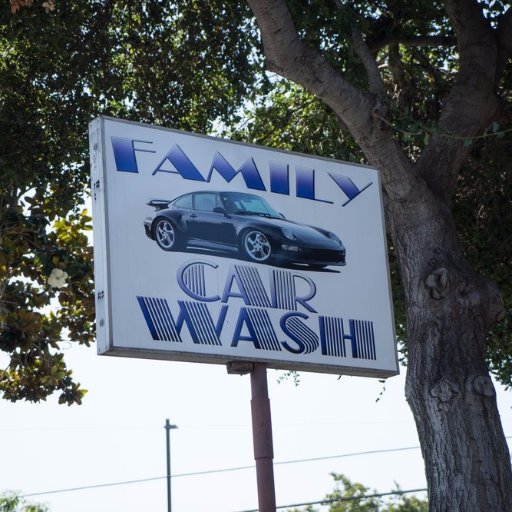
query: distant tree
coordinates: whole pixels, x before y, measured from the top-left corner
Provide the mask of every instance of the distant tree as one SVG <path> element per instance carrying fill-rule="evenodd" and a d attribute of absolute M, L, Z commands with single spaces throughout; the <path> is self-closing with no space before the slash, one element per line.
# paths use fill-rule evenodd
<path fill-rule="evenodd" d="M 41 504 L 31 503 L 25 500 L 15 493 L 7 493 L 9 494 L 0 495 L 0 512 L 49 512 L 49 510 L 46 506 Z"/>
<path fill-rule="evenodd" d="M 399 495 L 401 489 L 397 489 L 397 494 L 392 498 L 375 496 L 376 492 L 367 487 L 362 484 L 353 482 L 344 475 L 333 473 L 332 476 L 336 484 L 334 491 L 326 495 L 324 505 L 329 507 L 329 512 L 428 512 L 428 502 L 414 496 Z M 318 512 L 318 509 L 311 505 L 304 508 L 289 510 L 289 512 Z"/>

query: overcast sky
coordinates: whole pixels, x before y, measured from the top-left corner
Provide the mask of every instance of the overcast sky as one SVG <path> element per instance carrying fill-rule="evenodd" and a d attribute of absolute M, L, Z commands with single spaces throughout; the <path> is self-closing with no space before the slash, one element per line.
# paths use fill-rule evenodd
<path fill-rule="evenodd" d="M 171 433 L 173 512 L 241 512 L 258 508 L 252 444 L 250 405 L 250 376 L 227 375 L 226 366 L 97 356 L 95 347 L 75 347 L 68 343 L 63 345 L 69 367 L 74 370 L 76 379 L 89 391 L 82 406 L 59 406 L 55 397 L 41 404 L 11 403 L 0 400 L 0 491 L 15 490 L 35 501 L 46 503 L 52 512 L 167 511 L 165 422 L 167 418 L 179 427 Z M 404 372 L 402 368 L 402 374 L 383 383 L 377 379 L 308 373 L 301 373 L 298 387 L 291 378 L 282 380 L 283 372 L 268 370 L 268 380 L 273 422 L 277 506 L 319 501 L 334 488 L 331 472 L 342 473 L 378 492 L 389 492 L 399 486 L 404 490 L 425 488 L 423 464 L 414 422 L 404 397 Z M 363 295 L 363 307 L 373 304 L 385 316 L 390 312 L 374 299 L 375 290 L 373 274 L 384 275 L 386 269 L 373 264 L 364 264 L 364 257 L 372 251 L 362 245 L 361 229 L 350 229 L 348 210 L 340 218 L 323 215 L 322 222 L 344 223 L 343 238 L 356 256 L 341 277 L 359 283 L 363 276 L 370 276 L 372 296 Z M 165 292 L 175 280 L 167 254 L 146 238 L 142 226 L 143 215 L 137 214 L 129 226 L 135 226 L 143 256 L 133 257 L 133 250 L 123 251 L 121 261 L 132 257 L 133 268 L 138 269 L 141 261 L 156 273 L 150 284 L 163 282 Z M 499 388 L 498 399 L 506 435 L 512 435 L 512 394 Z M 334 273 L 317 274 L 314 278 L 328 290 L 342 288 Z M 358 220 L 366 208 L 364 202 L 354 201 L 350 207 Z M 123 281 L 128 274 L 134 283 L 147 278 L 128 271 L 119 273 Z M 351 308 L 355 297 L 346 291 L 342 297 L 345 308 Z M 7 365 L 7 357 L 0 352 L 0 367 Z M 131 330 L 130 315 L 121 317 Z M 312 206 L 303 214 L 309 219 Z M 388 285 L 384 283 L 385 296 L 389 294 Z M 138 310 L 139 323 L 145 325 Z M 280 207 L 287 202 L 281 197 Z M 395 361 L 391 342 L 391 358 Z M 367 318 L 356 315 L 348 318 Z"/>
<path fill-rule="evenodd" d="M 257 508 L 255 470 L 249 469 L 184 476 L 190 473 L 253 466 L 250 408 L 250 377 L 227 375 L 224 366 L 114 358 L 96 355 L 93 348 L 68 348 L 67 358 L 78 379 L 89 391 L 82 406 L 58 406 L 54 398 L 38 405 L 0 401 L 0 490 L 15 489 L 27 494 L 166 476 L 165 425 L 166 417 L 180 428 L 172 431 L 173 512 L 238 512 Z M 418 441 L 412 417 L 404 398 L 404 374 L 388 379 L 385 391 L 377 379 L 302 373 L 299 387 L 290 380 L 278 383 L 280 372 L 269 371 L 268 375 L 273 421 L 277 505 L 283 505 L 320 500 L 333 488 L 330 472 L 344 473 L 351 479 L 383 492 L 393 489 L 396 481 L 403 489 L 423 488 L 425 484 L 420 450 L 416 449 L 343 457 L 338 456 L 369 451 L 416 447 Z M 167 511 L 165 477 L 151 481 L 34 496 L 29 499 L 46 503 L 52 512 Z M 512 394 L 499 389 L 498 397 L 506 435 L 512 435 Z M 289 461 L 312 458 L 323 460 L 281 464 Z"/>

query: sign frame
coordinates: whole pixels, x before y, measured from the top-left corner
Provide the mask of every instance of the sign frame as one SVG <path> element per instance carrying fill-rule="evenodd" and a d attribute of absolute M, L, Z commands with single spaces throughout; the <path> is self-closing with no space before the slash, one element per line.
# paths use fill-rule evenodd
<path fill-rule="evenodd" d="M 89 126 L 96 296 L 97 352 L 102 355 L 223 364 L 234 361 L 262 363 L 271 368 L 385 378 L 399 373 L 395 336 L 380 177 L 378 170 L 366 166 L 118 119 L 100 115 Z M 335 211 L 350 232 L 346 266 L 325 266 L 321 271 L 313 266 L 294 261 L 277 262 L 272 265 L 232 253 L 224 254 L 201 246 L 179 252 L 181 260 L 171 264 L 174 289 L 164 298 L 157 294 L 149 297 L 151 286 L 134 271 L 137 264 L 119 260 L 148 255 L 144 264 L 152 282 L 157 282 L 156 263 L 177 258 L 178 251 L 161 250 L 162 245 L 151 239 L 152 225 L 143 233 L 142 218 L 132 242 L 129 227 L 120 222 L 142 208 L 158 210 L 159 204 L 148 205 L 151 199 L 162 199 L 162 183 L 171 183 L 176 190 L 165 195 L 165 201 L 198 192 L 218 193 L 220 187 L 227 195 L 241 193 L 260 198 L 268 205 L 281 203 L 302 218 L 294 224 L 258 210 L 263 222 L 286 235 L 290 230 L 305 238 L 314 238 L 310 228 L 333 234 L 325 225 L 326 212 Z M 380 320 L 337 316 L 328 291 L 336 278 L 338 287 L 344 290 L 346 278 L 352 285 L 344 295 L 354 295 L 354 284 L 365 280 L 363 298 L 336 298 L 344 308 L 359 312 L 369 302 L 373 311 L 385 310 Z M 206 346 L 193 337 L 192 309 L 200 308 L 199 314 L 209 314 L 212 302 L 217 308 L 212 314 L 210 331 L 216 329 L 221 346 Z M 370 360 L 354 356 L 356 329 L 372 330 L 361 337 L 374 342 Z M 186 350 L 176 350 L 177 345 L 154 331 L 163 314 L 168 329 L 179 327 L 180 343 L 188 343 Z M 378 239 L 378 261 L 368 240 L 357 241 L 357 230 L 369 229 Z M 283 278 L 293 290 L 289 311 L 277 302 L 276 295 L 286 295 L 286 289 L 277 283 Z M 121 332 L 126 337 L 143 328 L 153 337 L 150 341 L 120 340 Z M 363 227 L 352 226 L 346 217 L 352 209 L 355 221 L 370 209 L 374 218 L 363 220 Z M 269 350 L 257 346 L 265 328 L 275 341 Z M 137 295 L 138 305 L 122 306 L 124 293 Z M 344 355 L 333 356 L 329 336 L 336 338 L 333 345 L 342 347 Z M 251 285 L 268 298 L 256 299 L 248 290 Z M 360 258 L 371 268 L 371 276 L 366 276 Z M 224 212 L 226 222 L 241 215 Z M 322 195 L 322 191 L 336 192 L 337 199 Z M 342 333 L 325 335 L 328 326 Z M 171 301 L 175 295 L 180 297 L 180 309 Z M 222 338 L 227 324 L 231 341 Z M 315 220 L 309 224 L 305 210 L 310 211 Z M 360 264 L 359 273 L 353 278 L 349 273 Z M 193 274 L 204 282 L 192 286 Z M 183 254 L 189 258 L 189 267 L 184 270 Z M 355 259 L 353 246 L 363 246 Z M 338 221 L 329 217 L 329 222 L 336 230 Z M 137 322 L 137 329 L 121 325 Z M 257 330 L 256 309 L 262 324 Z M 316 182 L 317 177 L 323 178 L 323 189 Z M 210 290 L 216 279 L 218 283 L 215 293 Z M 151 198 L 146 191 L 151 189 L 156 191 Z M 196 163 L 203 158 L 207 165 Z M 278 247 L 294 246 L 291 242 Z M 122 252 L 116 248 L 124 243 Z M 233 348 L 244 347 L 238 353 Z"/>

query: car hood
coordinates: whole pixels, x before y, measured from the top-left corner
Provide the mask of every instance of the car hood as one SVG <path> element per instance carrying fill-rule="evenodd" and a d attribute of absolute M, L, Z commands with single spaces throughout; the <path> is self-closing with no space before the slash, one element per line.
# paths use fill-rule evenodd
<path fill-rule="evenodd" d="M 324 234 L 323 230 L 312 226 L 301 224 L 290 220 L 277 218 L 267 219 L 262 216 L 259 220 L 263 221 L 263 223 L 270 225 L 274 227 L 283 228 L 291 231 L 299 240 L 306 242 L 318 242 L 320 241 L 333 242 L 333 240 Z"/>

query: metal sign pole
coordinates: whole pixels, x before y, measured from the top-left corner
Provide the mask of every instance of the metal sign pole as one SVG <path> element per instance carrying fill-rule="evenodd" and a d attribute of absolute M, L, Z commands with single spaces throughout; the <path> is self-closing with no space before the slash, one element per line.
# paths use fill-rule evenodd
<path fill-rule="evenodd" d="M 268 392 L 266 368 L 265 364 L 232 361 L 227 363 L 227 373 L 240 375 L 251 374 L 251 405 L 254 455 L 256 464 L 258 499 L 258 512 L 276 512 L 276 506 L 273 464 L 273 448 L 271 414 Z"/>
<path fill-rule="evenodd" d="M 251 374 L 251 386 L 252 398 L 251 403 L 253 438 L 254 455 L 256 466 L 259 512 L 276 512 L 276 504 L 273 465 L 273 448 L 271 414 L 267 382 L 266 365 L 262 364 L 255 364 Z"/>
<path fill-rule="evenodd" d="M 167 466 L 167 508 L 168 512 L 171 512 L 172 508 L 171 487 L 171 464 L 170 441 L 170 430 L 178 428 L 176 425 L 170 424 L 169 419 L 166 419 L 165 430 L 166 428 L 166 444 Z"/>

